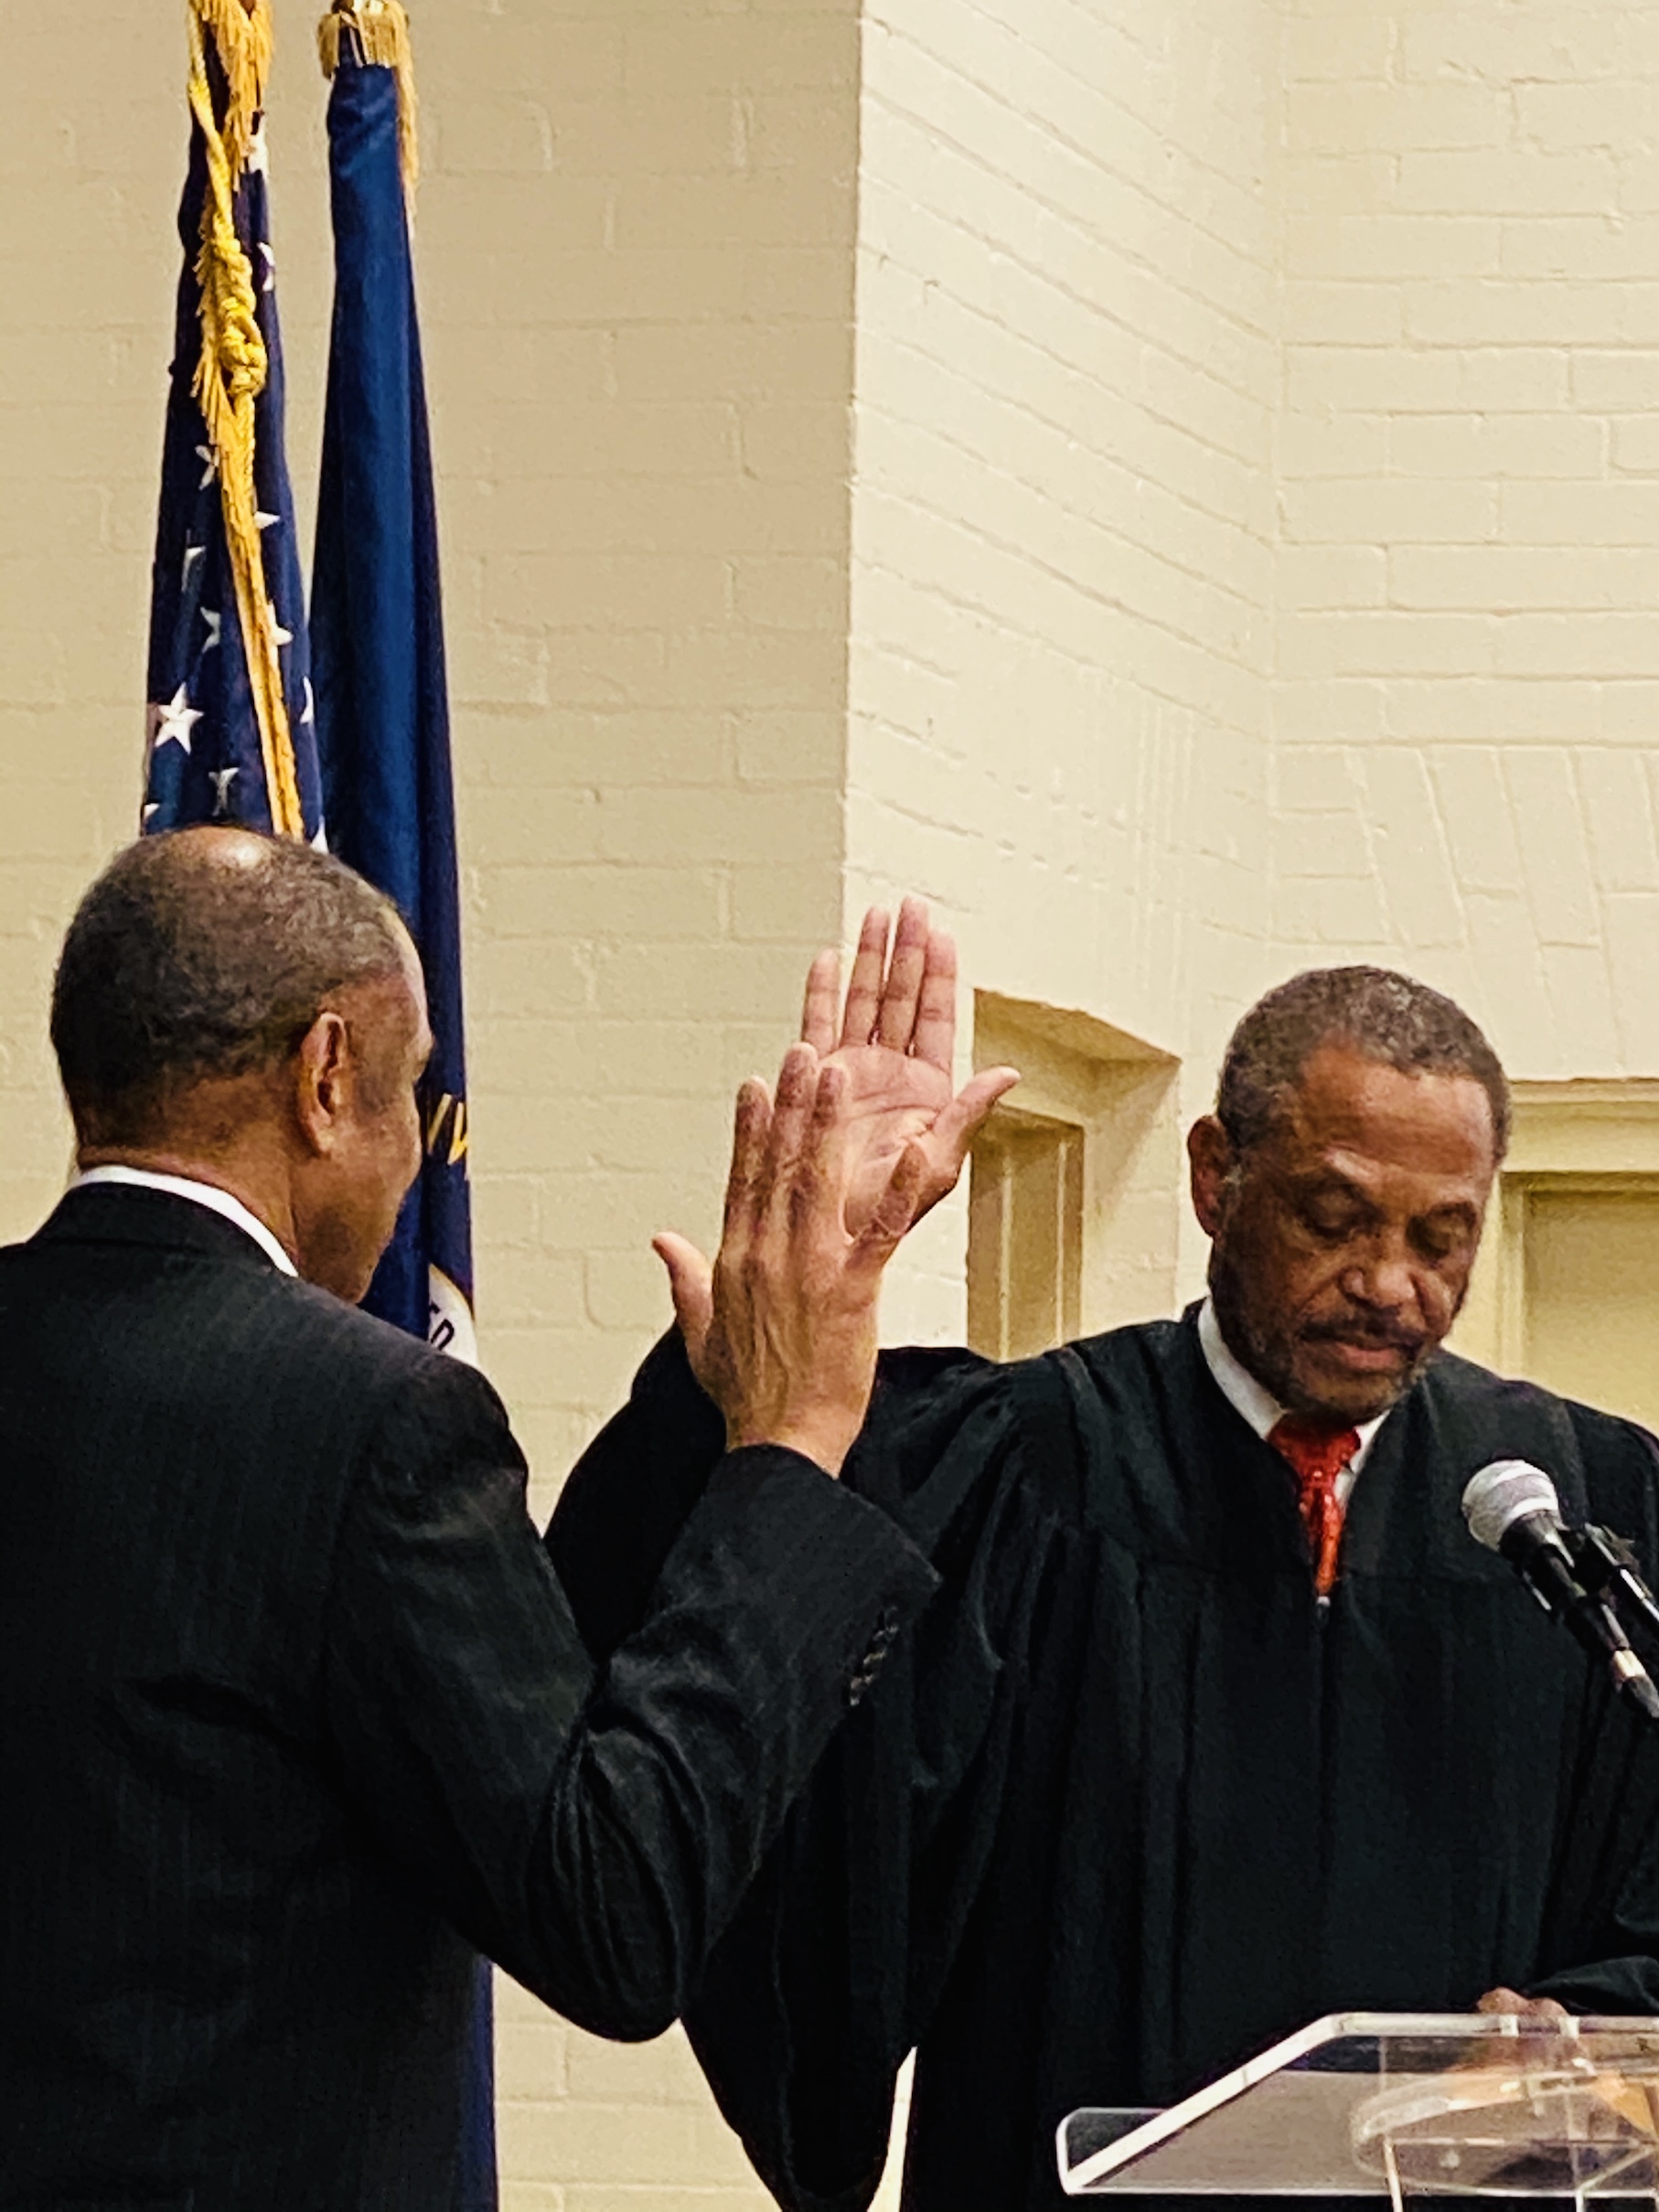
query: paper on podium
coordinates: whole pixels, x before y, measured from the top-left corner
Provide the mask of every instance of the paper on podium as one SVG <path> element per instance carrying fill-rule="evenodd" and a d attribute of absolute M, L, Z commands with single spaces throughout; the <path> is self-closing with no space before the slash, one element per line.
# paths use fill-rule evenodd
<path fill-rule="evenodd" d="M 1060 2175 L 1066 2194 L 1383 2196 L 1472 2196 L 1654 2198 L 1659 2192 L 1659 2019 L 1583 2019 L 1557 2022 L 1503 2016 L 1346 2014 L 1321 2020 L 1166 2112 L 1077 2111 L 1058 2129 Z"/>

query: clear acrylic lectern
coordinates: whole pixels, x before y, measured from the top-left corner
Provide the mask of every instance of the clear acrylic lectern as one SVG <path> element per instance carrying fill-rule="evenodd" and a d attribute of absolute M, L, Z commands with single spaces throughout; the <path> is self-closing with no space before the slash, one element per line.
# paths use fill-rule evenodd
<path fill-rule="evenodd" d="M 1581 2018 L 1562 2023 L 1497 2016 L 1348 2014 L 1324 2018 L 1168 2111 L 1079 2110 L 1062 2123 L 1057 2139 L 1061 2174 L 1066 2194 L 1392 2196 L 1392 2200 L 1454 2195 L 1591 2198 L 1659 2196 L 1659 2020 Z"/>

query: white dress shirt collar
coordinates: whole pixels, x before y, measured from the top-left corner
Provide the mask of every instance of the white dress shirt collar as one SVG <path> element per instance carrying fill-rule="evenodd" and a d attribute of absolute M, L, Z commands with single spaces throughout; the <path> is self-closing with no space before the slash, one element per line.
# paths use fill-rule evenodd
<path fill-rule="evenodd" d="M 1258 1437 L 1264 1440 L 1287 1409 L 1242 1365 L 1225 1341 L 1210 1298 L 1206 1298 L 1200 1309 L 1197 1326 L 1200 1343 L 1209 1371 L 1226 1398 Z M 1356 1426 L 1360 1446 L 1337 1482 L 1337 1494 L 1343 1501 L 1370 1451 L 1374 1439 L 1387 1416 L 1386 1413 Z"/>
<path fill-rule="evenodd" d="M 227 1191 L 198 1180 L 140 1170 L 119 1164 L 105 1164 L 82 1171 L 72 1178 L 70 1190 L 109 1184 L 146 1189 L 182 1198 L 212 1211 L 238 1227 L 254 1241 L 281 1272 L 294 1277 L 298 1272 L 291 1256 L 271 1229 L 241 1201 Z"/>

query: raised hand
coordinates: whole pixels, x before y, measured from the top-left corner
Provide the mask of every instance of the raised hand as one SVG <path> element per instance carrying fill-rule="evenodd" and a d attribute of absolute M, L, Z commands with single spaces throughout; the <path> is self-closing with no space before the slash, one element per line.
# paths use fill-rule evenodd
<path fill-rule="evenodd" d="M 922 1159 L 922 1177 L 914 1219 L 919 1219 L 955 1187 L 973 1138 L 996 1103 L 1019 1079 L 1017 1070 L 1001 1066 L 977 1074 L 959 1094 L 953 1095 L 957 971 L 956 946 L 948 933 L 932 927 L 925 903 L 907 897 L 901 908 L 889 957 L 890 916 L 881 908 L 867 912 L 843 1005 L 839 989 L 840 956 L 829 950 L 813 962 L 807 983 L 801 1035 L 829 1067 L 844 1070 L 849 1086 L 847 1227 L 855 1234 L 878 1205 L 899 1159 L 913 1146 Z"/>
<path fill-rule="evenodd" d="M 697 1379 L 725 1415 L 729 1449 L 759 1443 L 787 1444 L 836 1474 L 864 1418 L 874 1374 L 879 1288 L 883 1267 L 913 1219 L 926 1172 L 920 1151 L 902 1146 L 881 1191 L 855 1233 L 845 1223 L 850 1160 L 849 1082 L 844 1070 L 822 1064 L 813 1047 L 797 1043 L 784 1059 L 775 1106 L 762 1083 L 752 1079 L 740 1089 L 721 1247 L 712 1269 L 698 1249 L 678 1235 L 659 1234 L 653 1245 L 669 1271 L 677 1315 Z"/>

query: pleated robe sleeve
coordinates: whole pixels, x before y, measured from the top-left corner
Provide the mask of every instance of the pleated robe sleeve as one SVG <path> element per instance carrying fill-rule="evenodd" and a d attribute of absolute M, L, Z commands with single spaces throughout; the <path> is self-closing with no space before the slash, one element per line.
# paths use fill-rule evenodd
<path fill-rule="evenodd" d="M 1659 1728 L 1611 1696 L 1600 1670 L 1586 1667 L 1584 1701 L 1572 1771 L 1566 1777 L 1553 1908 L 1547 1923 L 1543 1972 L 1528 1983 L 1528 1993 L 1555 1997 L 1577 2014 L 1659 2015 Z M 1631 1541 L 1650 1578 L 1659 1570 L 1659 1447 L 1646 1430 L 1577 1404 L 1561 1406 L 1569 1432 L 1564 1501 L 1569 1519 L 1600 1518 Z M 1627 1600 L 1619 1608 L 1649 1667 L 1659 1672 L 1654 1639 Z M 1582 1506 L 1573 1493 L 1585 1484 Z"/>
<path fill-rule="evenodd" d="M 1068 1661 L 1054 1646 L 1073 1638 L 1068 1607 L 1044 1600 L 1065 1583 L 1064 1553 L 1075 1535 L 1079 1459 L 1068 1395 L 1045 1362 L 1001 1370 L 963 1352 L 884 1354 L 870 1423 L 845 1472 L 849 1485 L 891 1513 L 941 1575 L 941 1586 L 831 1745 L 713 1956 L 685 2024 L 720 2105 L 774 2196 L 792 2212 L 863 2212 L 881 2179 L 898 2068 L 926 2030 L 980 1895 L 1013 1765 L 1023 1684 L 1034 1669 Z M 719 1426 L 672 1339 L 645 1362 L 629 1403 L 576 1468 L 548 1532 L 549 1549 L 597 1656 L 623 1634 L 719 1451 Z"/>

